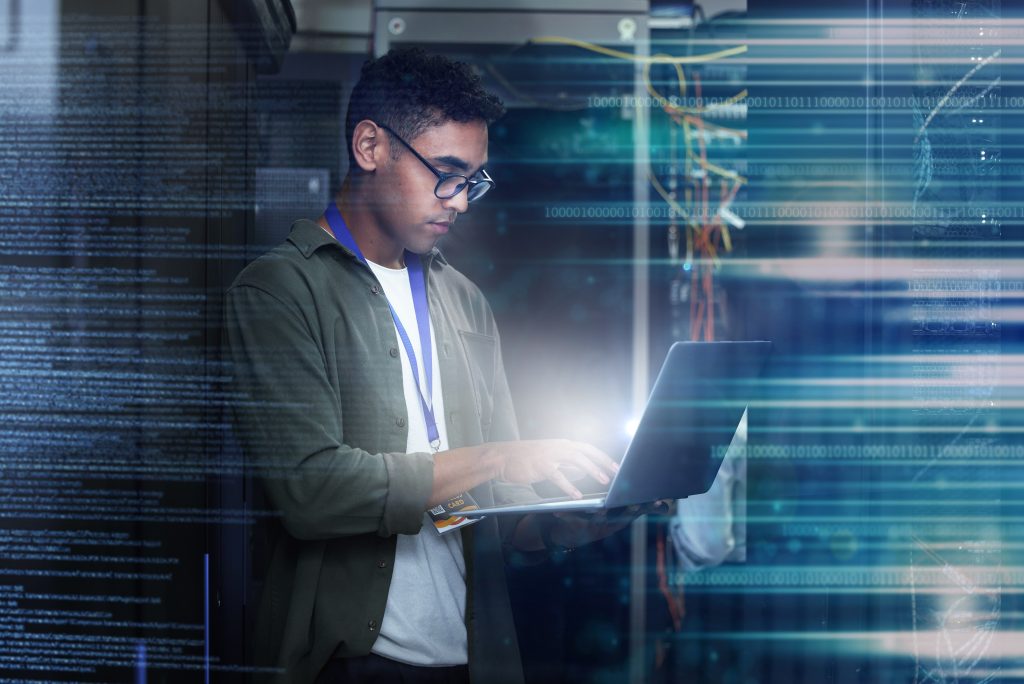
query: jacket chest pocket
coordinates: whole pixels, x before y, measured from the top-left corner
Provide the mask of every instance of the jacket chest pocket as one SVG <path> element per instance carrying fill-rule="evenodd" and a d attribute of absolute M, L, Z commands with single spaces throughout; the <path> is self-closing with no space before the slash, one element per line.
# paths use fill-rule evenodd
<path fill-rule="evenodd" d="M 459 330 L 459 336 L 469 371 L 469 382 L 471 386 L 474 403 L 479 417 L 483 434 L 487 434 L 492 420 L 494 381 L 496 365 L 496 340 L 493 336 L 467 331 Z"/>

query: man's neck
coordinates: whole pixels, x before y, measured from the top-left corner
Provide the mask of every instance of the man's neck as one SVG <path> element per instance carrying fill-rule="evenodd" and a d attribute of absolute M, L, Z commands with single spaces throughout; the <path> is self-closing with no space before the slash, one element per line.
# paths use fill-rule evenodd
<path fill-rule="evenodd" d="M 335 201 L 349 231 L 366 260 L 389 268 L 400 269 L 405 267 L 404 248 L 386 237 L 386 233 L 380 228 L 378 218 L 371 209 L 370 205 L 359 197 L 358 192 L 347 178 Z M 333 235 L 334 233 L 325 217 L 321 216 L 318 220 L 319 224 Z"/>

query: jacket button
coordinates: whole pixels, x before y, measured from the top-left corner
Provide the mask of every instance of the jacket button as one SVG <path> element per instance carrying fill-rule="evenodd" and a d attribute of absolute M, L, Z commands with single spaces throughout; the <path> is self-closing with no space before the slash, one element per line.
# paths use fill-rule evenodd
<path fill-rule="evenodd" d="M 388 350 L 390 351 L 389 352 L 390 356 L 394 358 L 398 357 L 399 353 L 397 349 L 398 348 L 393 347 Z"/>
<path fill-rule="evenodd" d="M 375 295 L 378 295 L 380 291 L 378 286 L 377 285 L 373 285 L 370 289 L 371 293 Z"/>
<path fill-rule="evenodd" d="M 377 566 L 378 568 L 383 569 L 387 567 L 387 561 L 383 559 L 382 559 L 378 561 Z"/>
<path fill-rule="evenodd" d="M 406 423 L 406 419 L 403 417 L 398 417 L 396 420 L 396 424 L 400 427 L 405 427 Z"/>
<path fill-rule="evenodd" d="M 377 627 L 377 623 L 375 620 L 371 619 L 368 623 L 368 629 L 371 631 L 375 631 L 376 627 Z"/>

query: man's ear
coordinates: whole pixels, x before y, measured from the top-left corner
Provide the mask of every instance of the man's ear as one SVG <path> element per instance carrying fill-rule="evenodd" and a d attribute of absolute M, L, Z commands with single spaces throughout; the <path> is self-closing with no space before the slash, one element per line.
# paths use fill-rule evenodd
<path fill-rule="evenodd" d="M 351 142 L 354 161 L 363 172 L 371 172 L 376 170 L 385 152 L 384 131 L 370 120 L 366 119 L 361 121 L 355 126 Z"/>

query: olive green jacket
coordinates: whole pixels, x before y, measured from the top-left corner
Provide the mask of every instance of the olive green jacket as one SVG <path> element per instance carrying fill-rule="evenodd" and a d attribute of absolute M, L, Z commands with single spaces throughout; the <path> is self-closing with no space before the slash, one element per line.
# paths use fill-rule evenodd
<path fill-rule="evenodd" d="M 230 287 L 226 299 L 226 340 L 232 375 L 234 427 L 249 466 L 262 479 L 268 498 L 282 525 L 274 545 L 258 615 L 254 646 L 257 665 L 278 667 L 274 682 L 311 682 L 330 657 L 369 654 L 383 619 L 395 555 L 396 534 L 418 534 L 432 485 L 433 456 L 428 453 L 405 453 L 408 421 L 396 331 L 383 290 L 368 267 L 313 222 L 304 220 L 294 223 L 287 241 L 246 267 Z M 446 262 L 436 249 L 424 258 L 430 312 L 436 340 L 450 448 L 518 438 L 494 317 L 480 290 Z M 467 626 L 471 680 L 490 683 L 522 681 L 521 666 L 506 584 L 501 530 L 493 517 L 462 530 L 467 569 Z M 476 502 L 536 500 L 532 488 L 488 482 L 470 491 Z"/>

